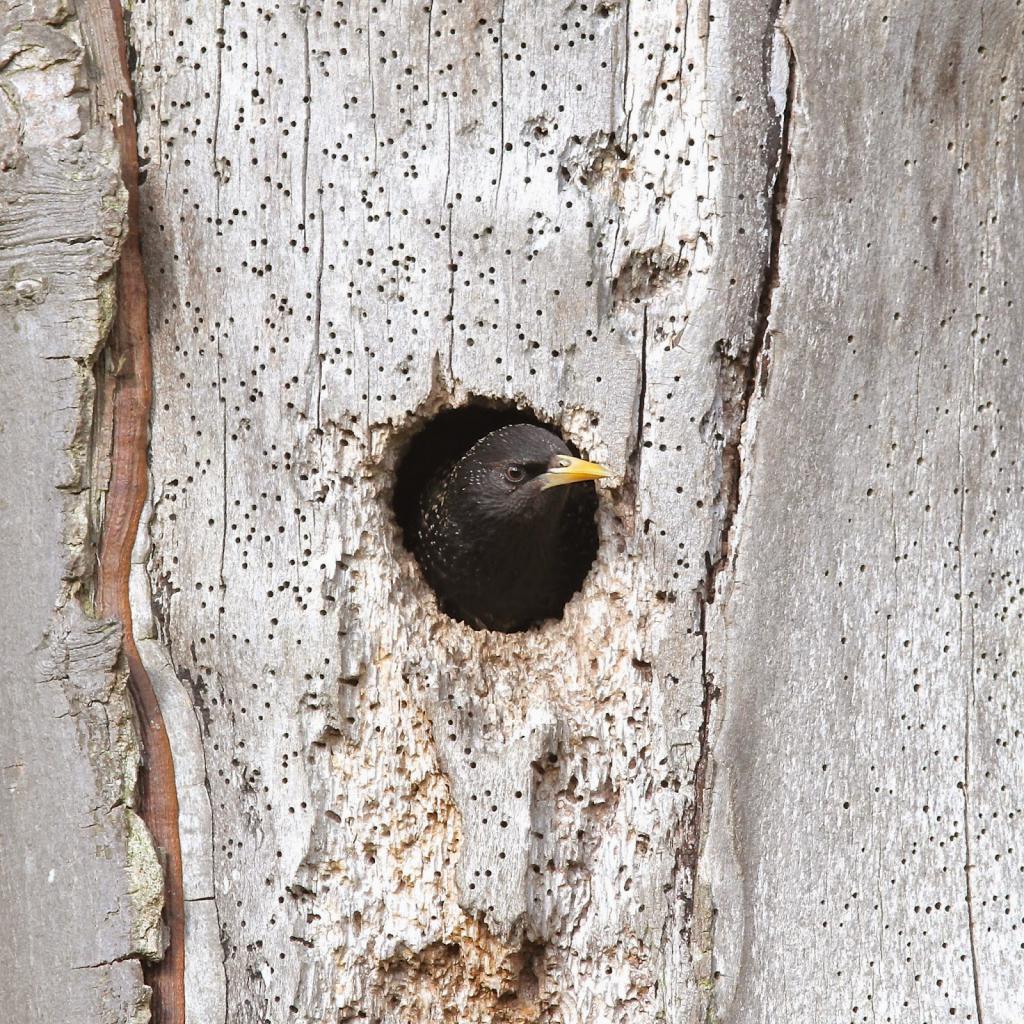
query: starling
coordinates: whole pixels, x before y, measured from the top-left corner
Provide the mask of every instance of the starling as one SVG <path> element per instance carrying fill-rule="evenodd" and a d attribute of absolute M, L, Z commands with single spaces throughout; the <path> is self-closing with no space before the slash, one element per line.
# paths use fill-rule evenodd
<path fill-rule="evenodd" d="M 490 432 L 447 466 L 423 489 L 414 524 L 412 549 L 445 611 L 477 628 L 515 632 L 545 618 L 559 615 L 567 600 L 578 590 L 596 550 L 592 486 L 589 506 L 568 500 L 570 488 L 562 486 L 607 477 L 608 471 L 600 465 L 574 457 L 559 436 L 537 425 L 517 423 Z M 582 565 L 580 555 L 587 545 L 588 526 L 580 521 L 582 507 L 589 520 L 590 548 Z"/>

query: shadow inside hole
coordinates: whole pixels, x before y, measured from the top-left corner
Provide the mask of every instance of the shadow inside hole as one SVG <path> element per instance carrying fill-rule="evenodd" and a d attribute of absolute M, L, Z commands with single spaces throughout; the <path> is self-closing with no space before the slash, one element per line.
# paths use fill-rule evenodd
<path fill-rule="evenodd" d="M 405 547 L 416 556 L 417 527 L 423 500 L 434 481 L 445 474 L 476 442 L 497 429 L 516 423 L 525 423 L 542 427 L 561 437 L 560 430 L 530 412 L 513 406 L 471 404 L 438 413 L 413 436 L 398 463 L 393 494 L 393 510 Z M 563 563 L 550 612 L 507 632 L 517 632 L 531 627 L 548 618 L 560 618 L 565 605 L 580 588 L 597 555 L 599 537 L 595 518 L 598 502 L 596 487 L 591 481 L 570 485 L 563 514 L 559 551 Z M 478 629 L 485 628 L 465 615 L 441 594 L 435 591 L 441 609 L 450 617 Z M 572 454 L 579 457 L 580 453 L 573 441 L 562 438 Z"/>

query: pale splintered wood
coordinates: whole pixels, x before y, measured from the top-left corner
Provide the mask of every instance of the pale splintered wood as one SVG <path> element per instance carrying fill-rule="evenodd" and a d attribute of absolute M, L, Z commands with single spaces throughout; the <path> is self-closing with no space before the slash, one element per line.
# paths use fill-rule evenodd
<path fill-rule="evenodd" d="M 132 808 L 139 757 L 116 626 L 89 618 L 79 603 L 87 597 L 93 561 L 90 485 L 101 491 L 104 482 L 91 475 L 104 461 L 91 457 L 95 392 L 93 366 L 108 331 L 114 305 L 112 270 L 120 244 L 125 205 L 109 133 L 91 127 L 79 26 L 62 5 L 34 4 L 5 12 L 0 70 L 0 298 L 4 336 L 0 351 L 0 527 L 3 539 L 0 633 L 4 662 L 0 735 L 0 895 L 6 937 L 0 953 L 0 996 L 4 1018 L 26 1024 L 88 1021 L 106 1023 L 149 1020 L 148 991 L 142 983 L 139 959 L 160 952 L 161 875 L 149 838 Z"/>

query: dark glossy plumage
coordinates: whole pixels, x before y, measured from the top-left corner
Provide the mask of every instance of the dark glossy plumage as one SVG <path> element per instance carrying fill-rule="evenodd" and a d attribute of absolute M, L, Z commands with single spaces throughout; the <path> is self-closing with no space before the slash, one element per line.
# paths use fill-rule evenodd
<path fill-rule="evenodd" d="M 510 632 L 520 630 L 542 619 L 559 615 L 566 601 L 578 590 L 596 552 L 595 491 L 591 481 L 561 487 L 552 483 L 558 467 L 574 461 L 565 443 L 549 430 L 531 424 L 517 423 L 491 432 L 438 474 L 422 491 L 413 532 L 413 551 L 446 612 L 474 626 Z"/>

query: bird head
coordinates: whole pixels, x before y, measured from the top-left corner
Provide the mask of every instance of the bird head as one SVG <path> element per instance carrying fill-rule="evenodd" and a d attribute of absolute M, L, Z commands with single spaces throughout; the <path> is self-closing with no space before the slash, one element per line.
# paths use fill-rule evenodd
<path fill-rule="evenodd" d="M 566 494 L 565 485 L 599 479 L 610 475 L 605 467 L 573 456 L 563 441 L 549 430 L 532 424 L 517 423 L 495 430 L 477 442 L 459 462 L 455 470 L 455 483 L 462 500 L 472 507 L 475 514 L 495 525 L 526 526 L 556 515 L 565 504 Z"/>

